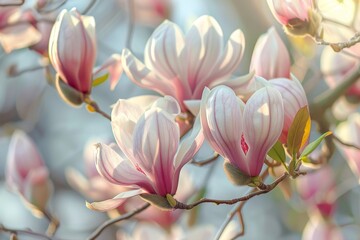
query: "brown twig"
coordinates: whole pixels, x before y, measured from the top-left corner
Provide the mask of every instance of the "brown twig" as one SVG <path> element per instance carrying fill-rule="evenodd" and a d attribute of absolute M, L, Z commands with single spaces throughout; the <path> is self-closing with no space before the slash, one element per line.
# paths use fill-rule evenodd
<path fill-rule="evenodd" d="M 150 205 L 151 204 L 147 203 L 145 204 L 139 208 L 134 210 L 135 211 L 130 212 L 113 219 L 110 219 L 105 222 L 96 229 L 87 239 L 88 240 L 93 240 L 97 238 L 106 228 L 116 223 L 130 218 L 143 211 L 149 207 Z"/>
<path fill-rule="evenodd" d="M 54 236 L 60 225 L 60 223 L 58 219 L 53 216 L 50 212 L 46 211 L 42 213 L 44 214 L 44 215 L 49 221 L 49 223 L 46 234 L 51 237 Z"/>
<path fill-rule="evenodd" d="M 221 200 L 213 199 L 203 198 L 191 204 L 187 204 L 180 202 L 176 200 L 176 205 L 175 203 L 174 209 L 186 209 L 188 210 L 193 208 L 201 204 L 206 203 L 214 203 L 217 205 L 225 204 L 227 205 L 231 205 L 235 204 L 239 202 L 246 201 L 256 196 L 264 194 L 274 189 L 278 184 L 290 176 L 289 175 L 288 173 L 284 173 L 282 176 L 277 179 L 272 183 L 268 185 L 266 185 L 267 187 L 262 190 L 255 191 L 249 194 L 242 197 L 228 200 Z"/>
<path fill-rule="evenodd" d="M 194 159 L 191 160 L 190 163 L 200 167 L 208 164 L 213 162 L 218 159 L 219 155 L 219 154 L 215 152 L 213 156 L 210 158 L 205 160 L 199 161 L 198 161 Z"/>
<path fill-rule="evenodd" d="M 360 147 L 357 146 L 350 143 L 345 142 L 343 141 L 335 135 L 333 134 L 329 137 L 331 137 L 336 141 L 340 143 L 342 145 L 349 147 L 354 148 L 358 150 L 360 150 Z"/>
<path fill-rule="evenodd" d="M 269 160 L 265 159 L 264 162 L 268 167 L 276 167 L 281 165 L 281 163 L 279 162 L 275 162 L 277 161 L 270 162 Z"/>
<path fill-rule="evenodd" d="M 100 109 L 100 108 L 96 102 L 90 99 L 90 97 L 85 97 L 84 102 L 89 106 L 91 107 L 90 111 L 93 111 L 98 113 L 104 117 L 111 121 L 111 116 Z"/>
<path fill-rule="evenodd" d="M 28 230 L 16 229 L 7 228 L 4 226 L 0 224 L 0 232 L 7 232 L 7 233 L 15 235 L 15 236 L 20 235 L 27 235 L 35 237 L 37 237 L 37 239 L 54 240 L 60 240 L 60 239 L 52 237 L 46 235 L 41 233 L 33 232 L 32 230 Z"/>
<path fill-rule="evenodd" d="M 16 3 L 8 3 L 0 4 L 1 7 L 14 6 L 20 6 L 24 4 L 25 0 L 21 0 L 20 2 Z"/>
<path fill-rule="evenodd" d="M 335 52 L 339 52 L 345 48 L 349 48 L 355 45 L 360 42 L 360 32 L 356 32 L 353 37 L 348 41 L 344 42 L 332 43 L 322 40 L 324 39 L 318 38 L 316 40 L 317 44 L 322 45 L 328 45 L 332 47 L 332 48 Z"/>

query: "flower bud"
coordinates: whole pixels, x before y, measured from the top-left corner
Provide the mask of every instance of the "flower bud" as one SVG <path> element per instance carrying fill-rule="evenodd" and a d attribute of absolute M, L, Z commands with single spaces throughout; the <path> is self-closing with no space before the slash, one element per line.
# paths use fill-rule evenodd
<path fill-rule="evenodd" d="M 267 33 L 260 36 L 256 43 L 252 56 L 250 68 L 250 71 L 255 70 L 255 74 L 262 77 L 266 79 L 282 78 L 290 78 L 290 66 L 291 68 L 290 60 L 290 56 L 288 51 L 285 45 L 276 31 L 274 27 L 271 27 Z"/>
<path fill-rule="evenodd" d="M 43 161 L 39 152 L 31 139 L 22 131 L 16 131 L 12 137 L 11 140 L 7 157 L 6 182 L 10 189 L 20 194 L 26 205 L 33 211 L 34 215 L 41 216 L 45 209 L 48 200 L 52 191 L 52 186 L 49 177 L 48 170 Z"/>
<path fill-rule="evenodd" d="M 276 0 L 268 0 L 268 4 L 274 16 L 278 22 L 284 26 L 285 31 L 289 34 L 297 36 L 303 36 L 308 34 L 312 36 L 316 36 L 319 30 L 321 21 L 321 15 L 316 11 L 312 0 L 294 0 L 290 1 Z"/>
<path fill-rule="evenodd" d="M 94 18 L 90 16 L 81 16 L 74 8 L 71 11 L 63 10 L 58 17 L 51 32 L 49 43 L 49 57 L 61 80 L 77 91 L 84 94 L 88 94 L 91 92 L 92 80 L 92 70 L 95 62 L 96 54 L 95 23 Z"/>

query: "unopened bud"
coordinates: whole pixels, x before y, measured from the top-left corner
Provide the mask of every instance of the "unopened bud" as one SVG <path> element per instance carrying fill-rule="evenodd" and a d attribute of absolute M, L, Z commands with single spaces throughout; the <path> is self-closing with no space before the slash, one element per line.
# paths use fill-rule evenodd
<path fill-rule="evenodd" d="M 168 211 L 173 209 L 173 208 L 170 204 L 167 198 L 163 197 L 159 195 L 153 194 L 148 194 L 144 193 L 146 194 L 140 194 L 140 197 L 145 201 L 161 209 L 162 210 Z"/>

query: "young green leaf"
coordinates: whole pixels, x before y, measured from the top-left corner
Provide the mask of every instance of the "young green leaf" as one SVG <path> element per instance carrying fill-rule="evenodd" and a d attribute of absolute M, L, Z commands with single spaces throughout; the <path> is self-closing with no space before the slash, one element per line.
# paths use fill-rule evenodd
<path fill-rule="evenodd" d="M 302 153 L 300 157 L 305 157 L 307 156 L 315 150 L 324 139 L 326 137 L 332 134 L 332 133 L 333 132 L 329 131 L 327 132 L 322 135 L 317 139 L 306 146 L 306 147 Z"/>
<path fill-rule="evenodd" d="M 282 144 L 281 142 L 277 141 L 274 145 L 270 150 L 268 153 L 268 157 L 269 156 L 274 160 L 278 162 L 285 163 L 286 159 L 286 155 Z"/>
<path fill-rule="evenodd" d="M 307 141 L 308 138 L 310 133 L 311 123 L 310 115 L 307 106 L 305 106 L 299 110 L 296 115 L 289 129 L 287 139 L 287 149 L 288 151 L 291 156 L 295 156 L 298 152 L 301 147 L 304 146 Z"/>
<path fill-rule="evenodd" d="M 107 73 L 97 78 L 92 81 L 92 86 L 94 87 L 100 85 L 105 82 L 108 78 L 109 77 L 109 73 Z"/>

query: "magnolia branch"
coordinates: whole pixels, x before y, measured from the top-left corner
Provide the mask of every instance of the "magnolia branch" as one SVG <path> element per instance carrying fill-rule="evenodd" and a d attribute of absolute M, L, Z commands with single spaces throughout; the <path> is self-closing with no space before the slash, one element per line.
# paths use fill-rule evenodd
<path fill-rule="evenodd" d="M 104 117 L 111 121 L 111 116 L 100 109 L 100 108 L 96 102 L 87 97 L 87 98 L 84 99 L 84 101 L 87 105 L 88 103 L 88 110 L 92 112 L 96 112 L 103 116 Z"/>
<path fill-rule="evenodd" d="M 244 206 L 247 201 L 242 201 L 231 211 L 228 214 L 226 219 L 218 231 L 215 237 L 216 240 L 219 240 L 223 233 L 225 229 L 234 217 L 237 213 L 238 214 L 239 220 L 239 222 L 241 226 L 241 230 L 238 234 L 233 237 L 233 239 L 237 239 L 236 238 L 244 235 L 245 233 L 245 229 L 244 220 L 242 214 L 242 210 Z M 268 175 L 269 173 L 269 168 L 267 168 L 261 175 L 261 179 L 265 179 Z M 256 192 L 256 188 L 252 188 L 249 194 Z"/>
<path fill-rule="evenodd" d="M 59 240 L 59 239 L 49 236 L 46 235 L 41 233 L 33 232 L 32 230 L 28 230 L 16 229 L 7 228 L 4 226 L 0 224 L 0 232 L 6 232 L 12 235 L 18 236 L 19 235 L 26 235 L 36 237 L 36 239 L 54 240 Z"/>
<path fill-rule="evenodd" d="M 251 193 L 242 197 L 228 200 L 219 200 L 213 199 L 203 198 L 191 204 L 187 204 L 180 202 L 175 199 L 173 200 L 177 201 L 173 207 L 175 209 L 186 209 L 188 210 L 193 208 L 201 204 L 206 203 L 214 203 L 217 205 L 225 204 L 227 205 L 231 205 L 235 204 L 239 202 L 246 201 L 256 196 L 264 194 L 269 192 L 275 188 L 279 183 L 286 179 L 290 176 L 289 173 L 286 172 L 272 183 L 268 185 L 263 184 L 267 187 L 263 187 L 262 186 L 263 190 L 259 190 Z"/>
<path fill-rule="evenodd" d="M 360 150 L 360 147 L 357 146 L 350 143 L 345 142 L 343 141 L 335 135 L 334 134 L 330 136 L 334 139 L 334 140 L 338 142 L 342 145 L 348 147 L 354 148 L 358 150 Z"/>
<path fill-rule="evenodd" d="M 214 155 L 210 158 L 205 160 L 199 161 L 198 161 L 194 159 L 191 160 L 190 163 L 200 167 L 208 164 L 213 162 L 218 159 L 219 155 L 218 153 L 214 153 Z"/>
<path fill-rule="evenodd" d="M 332 48 L 335 52 L 339 52 L 345 48 L 349 48 L 360 42 L 360 32 L 357 32 L 349 41 L 336 43 L 332 43 L 322 40 L 324 39 L 318 38 L 316 39 L 317 43 L 317 44 L 322 45 L 328 45 L 332 47 Z"/>
<path fill-rule="evenodd" d="M 60 223 L 58 219 L 53 216 L 50 212 L 46 211 L 42 213 L 44 214 L 44 215 L 49 221 L 49 223 L 47 231 L 47 235 L 50 236 L 54 236 L 60 225 Z"/>
<path fill-rule="evenodd" d="M 151 204 L 147 203 L 145 204 L 139 208 L 134 210 L 134 211 L 127 213 L 116 218 L 110 219 L 98 227 L 87 239 L 89 240 L 93 240 L 97 238 L 106 228 L 116 223 L 121 221 L 126 220 L 138 214 L 148 208 L 150 205 Z"/>

